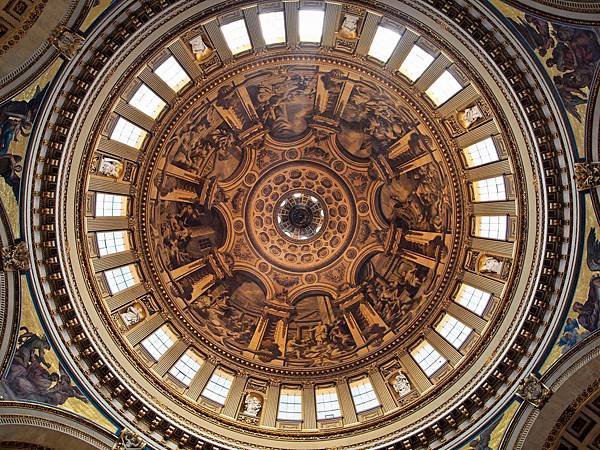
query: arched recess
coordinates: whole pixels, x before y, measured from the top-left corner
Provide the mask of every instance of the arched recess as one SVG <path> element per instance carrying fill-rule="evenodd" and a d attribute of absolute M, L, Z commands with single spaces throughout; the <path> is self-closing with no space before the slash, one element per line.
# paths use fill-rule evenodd
<path fill-rule="evenodd" d="M 40 404 L 17 402 L 3 402 L 2 407 L 2 414 L 0 418 L 0 442 L 20 442 L 55 449 L 102 450 L 111 450 L 117 441 L 117 437 L 108 431 L 91 421 L 73 413 L 60 409 Z"/>
<path fill-rule="evenodd" d="M 586 23 L 591 25 L 600 23 L 600 4 L 593 0 L 582 1 L 568 0 L 505 0 L 505 2 L 528 13 L 532 13 L 546 18 L 552 20 L 558 20 L 564 22 L 580 24 Z"/>
<path fill-rule="evenodd" d="M 575 415 L 576 411 L 597 394 L 600 387 L 600 334 L 596 334 L 585 340 L 578 346 L 559 359 L 540 379 L 541 383 L 551 390 L 550 396 L 540 409 L 528 402 L 523 402 L 509 425 L 499 448 L 503 450 L 536 449 L 554 448 L 557 441 L 557 437 Z"/>

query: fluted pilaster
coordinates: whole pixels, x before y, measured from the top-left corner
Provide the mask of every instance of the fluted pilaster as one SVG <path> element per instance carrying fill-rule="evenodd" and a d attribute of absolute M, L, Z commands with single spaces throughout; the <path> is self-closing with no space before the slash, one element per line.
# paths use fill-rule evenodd
<path fill-rule="evenodd" d="M 212 375 L 216 367 L 214 363 L 206 360 L 202 365 L 192 380 L 188 389 L 186 393 L 188 397 L 192 398 L 194 400 L 198 400 L 208 381 Z"/>
<path fill-rule="evenodd" d="M 181 357 L 188 347 L 188 344 L 182 340 L 178 340 L 175 344 L 170 347 L 161 357 L 154 367 L 155 372 L 161 377 L 165 375 L 168 371 L 177 361 Z"/>
<path fill-rule="evenodd" d="M 221 412 L 223 415 L 235 418 L 243 395 L 247 380 L 247 375 L 243 374 L 237 374 L 234 378 L 226 401 L 224 406 Z"/>
<path fill-rule="evenodd" d="M 165 317 L 160 313 L 158 313 L 135 326 L 127 335 L 128 340 L 132 346 L 136 346 L 143 340 L 165 323 Z"/>
<path fill-rule="evenodd" d="M 420 394 L 432 386 L 432 383 L 426 375 L 414 360 L 409 354 L 406 354 L 402 356 L 401 355 L 400 360 L 401 364 L 405 371 L 411 383 Z"/>
<path fill-rule="evenodd" d="M 380 402 L 384 412 L 386 413 L 396 408 L 397 406 L 396 402 L 389 389 L 388 385 L 379 371 L 376 369 L 368 373 L 370 380 Z"/>
<path fill-rule="evenodd" d="M 344 380 L 345 381 L 340 381 L 337 385 L 337 389 L 341 411 L 342 412 L 344 425 L 352 424 L 358 422 L 358 420 L 355 409 L 348 383 Z"/>
<path fill-rule="evenodd" d="M 277 384 L 270 384 L 268 387 L 266 392 L 261 421 L 261 425 L 267 427 L 275 427 L 276 423 L 279 395 L 280 386 Z"/>

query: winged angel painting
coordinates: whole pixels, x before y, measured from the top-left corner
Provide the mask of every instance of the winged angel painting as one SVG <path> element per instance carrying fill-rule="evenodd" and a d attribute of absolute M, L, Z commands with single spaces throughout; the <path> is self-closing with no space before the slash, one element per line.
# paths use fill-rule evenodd
<path fill-rule="evenodd" d="M 573 304 L 572 309 L 577 316 L 576 318 L 567 318 L 563 333 L 558 344 L 566 352 L 591 333 L 597 331 L 600 327 L 600 274 L 596 273 L 590 280 L 587 298 L 578 300 Z M 600 242 L 596 237 L 595 228 L 591 228 L 587 240 L 587 264 L 589 269 L 594 272 L 600 271 Z"/>

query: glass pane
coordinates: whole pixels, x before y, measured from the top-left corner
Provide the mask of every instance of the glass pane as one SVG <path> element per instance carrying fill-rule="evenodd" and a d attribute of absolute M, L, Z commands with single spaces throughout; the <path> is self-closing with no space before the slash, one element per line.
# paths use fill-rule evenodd
<path fill-rule="evenodd" d="M 423 341 L 420 345 L 411 352 L 411 354 L 417 363 L 428 377 L 429 376 L 433 375 L 437 370 L 443 366 L 446 361 L 446 359 L 426 341 Z"/>
<path fill-rule="evenodd" d="M 280 11 L 278 12 L 272 12 L 259 14 L 259 18 L 263 36 L 266 44 L 269 45 L 278 43 L 282 43 L 286 41 L 286 35 L 284 13 Z"/>
<path fill-rule="evenodd" d="M 430 65 L 435 58 L 417 45 L 414 45 L 399 69 L 400 72 L 412 81 L 416 81 Z"/>
<path fill-rule="evenodd" d="M 334 387 L 327 388 L 317 388 L 315 392 L 316 394 L 316 401 L 317 419 L 319 420 L 335 418 L 341 417 L 341 413 L 336 388 Z"/>
<path fill-rule="evenodd" d="M 121 117 L 119 117 L 110 137 L 113 140 L 117 141 L 134 148 L 140 148 L 144 140 L 147 135 L 146 131 L 136 125 Z"/>
<path fill-rule="evenodd" d="M 478 237 L 501 240 L 507 240 L 507 216 L 479 216 L 477 219 L 475 233 Z"/>
<path fill-rule="evenodd" d="M 468 167 L 475 167 L 499 160 L 498 153 L 492 138 L 491 137 L 467 147 L 463 150 Z"/>
<path fill-rule="evenodd" d="M 131 105 L 145 114 L 153 118 L 157 117 L 166 105 L 166 103 L 156 94 L 149 88 L 146 85 L 142 84 L 134 94 L 129 102 L 130 106 Z"/>
<path fill-rule="evenodd" d="M 369 379 L 365 378 L 360 380 L 350 383 L 350 388 L 356 411 L 358 413 L 372 409 L 380 405 Z"/>
<path fill-rule="evenodd" d="M 293 420 L 298 421 L 302 420 L 302 412 L 301 408 L 302 400 L 302 394 L 301 390 L 287 389 L 281 389 L 279 400 L 278 414 L 277 416 L 278 420 Z"/>
<path fill-rule="evenodd" d="M 111 292 L 113 295 L 123 290 L 136 284 L 136 279 L 133 271 L 131 265 L 126 265 L 128 266 L 123 266 L 113 269 L 105 271 L 104 273 Z"/>
<path fill-rule="evenodd" d="M 171 374 L 185 385 L 189 386 L 192 380 L 200 368 L 203 362 L 201 358 L 192 351 L 188 349 L 180 358 L 170 370 Z"/>
<path fill-rule="evenodd" d="M 127 232 L 123 231 L 112 231 L 108 232 L 97 232 L 96 235 L 98 246 L 100 256 L 108 255 L 125 251 L 128 247 L 127 243 L 126 245 Z"/>
<path fill-rule="evenodd" d="M 369 55 L 383 62 L 387 62 L 392 54 L 401 36 L 398 32 L 385 27 L 379 26 L 376 32 L 370 48 L 368 54 Z"/>
<path fill-rule="evenodd" d="M 426 91 L 426 93 L 436 105 L 440 105 L 444 103 L 455 94 L 462 89 L 461 85 L 449 71 L 445 71 Z"/>
<path fill-rule="evenodd" d="M 126 213 L 127 201 L 127 197 L 119 195 L 100 193 L 96 193 L 95 201 L 96 211 L 96 216 L 124 216 Z"/>
<path fill-rule="evenodd" d="M 470 310 L 476 314 L 481 315 L 485 309 L 491 297 L 491 294 L 478 289 L 463 283 L 455 299 L 455 302 Z"/>
<path fill-rule="evenodd" d="M 436 331 L 451 344 L 456 348 L 459 349 L 473 330 L 447 313 L 436 327 Z"/>
<path fill-rule="evenodd" d="M 212 400 L 219 404 L 224 405 L 233 380 L 232 376 L 219 370 L 216 370 L 211 377 L 203 391 L 202 396 Z"/>
<path fill-rule="evenodd" d="M 324 11 L 316 10 L 301 10 L 299 12 L 299 31 L 300 41 L 305 42 L 315 42 L 320 43 L 323 29 Z"/>
<path fill-rule="evenodd" d="M 158 361 L 163 354 L 173 345 L 174 341 L 172 334 L 166 325 L 164 325 L 155 331 L 149 336 L 143 340 L 141 344 L 148 353 L 157 361 Z"/>
<path fill-rule="evenodd" d="M 503 175 L 497 177 L 480 180 L 473 182 L 474 200 L 479 202 L 492 201 L 507 200 L 504 179 Z"/>
<path fill-rule="evenodd" d="M 244 20 L 242 19 L 221 26 L 221 30 L 228 46 L 234 55 L 250 49 L 252 48 L 251 43 Z"/>
<path fill-rule="evenodd" d="M 173 56 L 168 57 L 161 65 L 154 70 L 154 73 L 160 78 L 172 89 L 177 92 L 192 80 L 190 78 Z"/>

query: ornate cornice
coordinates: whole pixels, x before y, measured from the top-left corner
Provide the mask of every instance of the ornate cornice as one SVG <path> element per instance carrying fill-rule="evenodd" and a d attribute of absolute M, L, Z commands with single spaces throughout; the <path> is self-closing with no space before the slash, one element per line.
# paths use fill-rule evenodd
<path fill-rule="evenodd" d="M 505 335 L 503 345 L 496 348 L 497 366 L 483 368 L 465 389 L 467 393 L 448 400 L 457 406 L 452 412 L 435 411 L 418 421 L 402 435 L 394 434 L 364 442 L 369 448 L 403 437 L 397 448 L 419 447 L 440 438 L 449 439 L 457 435 L 454 426 L 482 416 L 487 399 L 500 396 L 504 400 L 493 406 L 505 403 L 514 387 L 510 385 L 519 375 L 518 366 L 527 350 L 539 355 L 544 350 L 535 337 L 548 332 L 546 321 L 553 309 L 562 305 L 562 290 L 570 284 L 570 277 L 563 278 L 557 286 L 554 278 L 559 272 L 560 258 L 573 253 L 578 240 L 570 240 L 568 246 L 562 242 L 564 235 L 571 236 L 573 232 L 572 217 L 563 217 L 563 205 L 577 206 L 569 185 L 563 185 L 559 172 L 566 168 L 564 149 L 553 148 L 555 136 L 551 128 L 556 117 L 545 113 L 539 98 L 549 100 L 545 91 L 540 92 L 535 81 L 532 86 L 507 49 L 511 45 L 508 37 L 483 25 L 487 18 L 475 18 L 452 1 L 438 1 L 433 6 L 453 21 L 456 27 L 447 30 L 455 40 L 476 53 L 483 52 L 481 59 L 492 73 L 500 72 L 495 81 L 504 89 L 507 101 L 522 103 L 513 109 L 520 117 L 517 123 L 500 123 L 504 133 L 517 132 L 528 146 L 519 150 L 541 167 L 531 168 L 527 177 L 536 180 L 542 165 L 546 175 L 531 191 L 537 198 L 520 198 L 520 205 L 535 204 L 536 217 L 521 222 L 529 230 L 532 240 L 527 243 L 532 254 L 546 256 L 539 264 L 542 273 L 528 272 L 528 294 L 518 299 L 512 291 L 507 298 L 519 303 L 511 313 L 517 318 L 510 327 L 512 332 Z M 72 283 L 71 266 L 60 274 L 67 281 L 40 282 L 44 269 L 37 266 L 35 287 L 40 299 L 45 298 L 41 305 L 56 339 L 58 324 L 74 318 L 74 324 L 61 332 L 70 335 L 69 350 L 59 341 L 59 349 L 76 373 L 87 372 L 91 380 L 83 383 L 89 390 L 92 383 L 97 384 L 92 395 L 116 417 L 127 412 L 138 416 L 137 428 L 144 430 L 147 426 L 177 444 L 177 436 L 186 435 L 185 445 L 193 446 L 207 437 L 216 440 L 222 438 L 206 430 L 198 432 L 198 427 L 184 417 L 172 417 L 158 412 L 161 401 L 139 386 L 131 390 L 134 379 L 124 379 L 123 369 L 112 360 L 108 366 L 104 360 L 111 353 L 107 347 L 103 348 L 91 328 L 89 315 L 70 299 L 80 297 Z M 48 192 L 57 188 L 57 166 L 67 167 L 75 149 L 70 147 L 82 130 L 71 130 L 74 122 L 86 114 L 83 109 L 97 92 L 92 86 L 96 77 L 105 70 L 113 70 L 117 63 L 106 65 L 124 37 L 131 37 L 127 44 L 147 37 L 134 33 L 145 22 L 158 15 L 162 7 L 153 3 L 143 5 L 140 11 L 131 11 L 135 20 L 130 20 L 130 29 L 122 28 L 112 34 L 107 29 L 104 46 L 95 40 L 97 61 L 83 66 L 76 58 L 60 77 L 64 83 L 65 74 L 69 73 L 74 84 L 59 98 L 56 91 L 42 116 L 46 127 L 31 142 L 27 200 L 31 199 L 36 208 L 26 221 L 27 234 L 32 237 L 32 225 L 39 223 L 54 223 L 62 234 L 67 220 L 65 205 L 33 196 L 33 188 Z M 35 241 L 54 242 L 46 247 L 36 247 L 35 256 L 42 259 L 58 251 L 66 261 L 75 247 L 51 229 L 40 234 Z M 383 4 L 375 4 L 386 13 L 410 21 L 404 14 Z M 444 22 L 428 7 L 421 4 L 412 4 L 423 14 L 429 13 L 440 24 Z M 429 27 L 429 32 L 448 48 L 453 46 Z M 231 437 L 226 441 L 243 447 L 243 442 Z M 51 119 L 49 114 L 51 106 L 60 112 Z M 236 427 L 223 425 L 231 436 Z M 545 222 L 548 210 L 552 217 L 550 225 Z M 379 425 L 386 425 L 400 418 L 394 417 Z M 536 236 L 544 235 L 546 242 L 537 241 Z M 172 7 L 167 13 L 174 15 L 179 11 Z M 83 52 L 91 51 L 90 45 L 84 45 Z M 463 38 L 468 33 L 476 43 Z M 416 431 L 421 426 L 426 426 L 428 431 Z M 106 97 L 109 104 L 115 91 Z M 76 367 L 74 360 L 79 360 L 82 367 Z M 498 43 L 498 35 L 507 40 Z M 516 175 L 525 179 L 525 175 L 517 171 Z M 108 327 L 107 321 L 96 326 Z M 146 370 L 138 364 L 138 371 Z M 343 436 L 333 433 L 332 438 Z M 116 399 L 111 403 L 111 393 Z"/>

